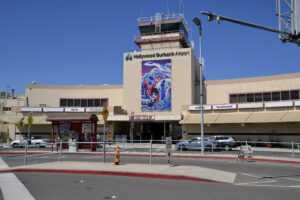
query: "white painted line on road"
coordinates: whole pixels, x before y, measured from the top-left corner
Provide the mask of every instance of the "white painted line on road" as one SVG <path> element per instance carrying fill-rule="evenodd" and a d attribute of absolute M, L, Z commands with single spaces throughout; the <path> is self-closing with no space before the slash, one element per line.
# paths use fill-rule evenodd
<path fill-rule="evenodd" d="M 238 183 L 234 184 L 237 185 L 251 185 L 259 183 L 259 184 L 264 183 L 269 183 L 273 182 L 273 183 L 278 181 L 274 180 L 269 180 L 267 181 L 260 181 L 252 182 Z"/>
<path fill-rule="evenodd" d="M 14 200 L 18 199 L 27 200 L 34 200 L 33 196 L 32 196 L 26 188 L 13 173 L 7 173 L 5 174 L 0 174 L 0 185 L 4 199 L 7 200 Z"/>
<path fill-rule="evenodd" d="M 246 185 L 248 186 L 263 187 L 269 187 L 284 188 L 300 188 L 300 185 L 293 185 L 289 186 L 279 185 L 257 185 L 253 184 L 255 185 Z"/>
<path fill-rule="evenodd" d="M 0 187 L 2 191 L 3 196 L 5 200 L 14 200 L 18 199 L 27 200 L 34 200 L 33 196 L 32 196 L 26 188 L 13 173 L 3 173 L 5 174 L 0 174 Z M 0 168 L 8 168 L 8 166 L 0 157 Z"/>
<path fill-rule="evenodd" d="M 240 174 L 252 177 L 258 178 L 262 178 L 263 177 L 259 176 L 247 173 L 243 173 L 239 172 L 239 174 Z"/>
<path fill-rule="evenodd" d="M 300 182 L 300 179 L 288 178 L 284 178 L 286 179 L 298 182 Z"/>
<path fill-rule="evenodd" d="M 9 167 L 4 161 L 3 161 L 1 157 L 0 158 L 0 169 L 10 168 Z"/>
<path fill-rule="evenodd" d="M 300 188 L 300 185 L 294 185 L 292 186 L 289 187 L 293 187 Z"/>

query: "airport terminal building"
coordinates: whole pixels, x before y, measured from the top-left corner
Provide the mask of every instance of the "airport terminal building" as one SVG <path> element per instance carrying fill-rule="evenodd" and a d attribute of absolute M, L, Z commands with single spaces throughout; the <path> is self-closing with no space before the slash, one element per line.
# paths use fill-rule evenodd
<path fill-rule="evenodd" d="M 32 134 L 47 138 L 54 137 L 65 131 L 77 131 L 79 141 L 94 141 L 97 134 L 103 134 L 104 121 L 101 114 L 104 105 L 107 105 L 109 112 L 105 131 L 115 140 L 150 140 L 148 139 L 160 140 L 170 136 L 177 139 L 186 139 L 200 135 L 200 86 L 199 63 L 188 40 L 188 30 L 182 16 L 178 15 L 161 16 L 139 19 L 139 34 L 135 35 L 134 41 L 140 48 L 141 52 L 126 52 L 123 56 L 123 85 L 79 85 L 75 86 L 59 85 L 40 85 L 36 84 L 26 85 L 26 91 L 23 106 L 13 106 L 14 117 L 2 121 L 16 127 L 9 134 L 10 139 L 15 139 L 19 136 L 27 134 L 27 128 L 17 128 L 16 123 L 23 118 L 25 122 L 28 115 L 32 113 L 34 120 L 31 130 Z M 300 73 L 272 76 L 212 81 L 204 80 L 203 88 L 204 94 L 204 126 L 205 135 L 232 135 L 238 140 L 245 139 L 267 141 L 294 141 L 300 142 L 300 100 L 299 96 L 300 84 Z"/>

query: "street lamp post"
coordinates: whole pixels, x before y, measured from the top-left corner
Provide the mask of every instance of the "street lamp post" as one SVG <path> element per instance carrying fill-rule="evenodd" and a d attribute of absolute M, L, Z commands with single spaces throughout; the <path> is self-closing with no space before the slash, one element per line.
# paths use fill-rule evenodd
<path fill-rule="evenodd" d="M 193 21 L 198 27 L 199 25 L 199 51 L 200 55 L 199 60 L 199 64 L 200 82 L 200 98 L 201 116 L 201 155 L 204 155 L 204 128 L 203 111 L 203 71 L 202 54 L 202 29 L 201 22 L 198 18 L 194 18 Z"/>

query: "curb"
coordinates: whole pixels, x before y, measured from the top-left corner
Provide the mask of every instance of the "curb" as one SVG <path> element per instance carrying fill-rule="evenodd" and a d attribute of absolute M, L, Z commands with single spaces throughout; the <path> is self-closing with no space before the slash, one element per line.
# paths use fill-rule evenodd
<path fill-rule="evenodd" d="M 110 175 L 117 176 L 138 177 L 144 178 L 165 179 L 178 180 L 187 181 L 206 182 L 215 183 L 232 184 L 230 183 L 216 181 L 205 179 L 191 177 L 187 176 L 171 175 L 159 174 L 149 173 L 145 173 L 125 172 L 105 171 L 89 170 L 74 170 L 54 169 L 24 169 L 20 168 L 22 169 L 15 169 L 1 170 L 0 173 L 60 173 L 79 174 L 100 175 Z"/>
<path fill-rule="evenodd" d="M 214 159 L 233 160 L 237 160 L 237 157 L 233 157 L 213 156 L 202 156 L 184 155 L 172 155 L 172 157 L 177 158 L 190 158 L 209 159 Z M 285 160 L 262 158 L 252 158 L 250 159 L 242 159 L 240 160 L 249 161 L 269 162 L 279 163 L 294 164 L 300 164 L 300 161 Z M 69 153 L 63 152 L 62 155 L 89 155 L 100 156 L 104 154 L 102 153 Z M 142 154 L 121 154 L 121 156 L 134 157 L 150 157 L 150 155 Z M 25 153 L 21 152 L 0 152 L 0 156 L 1 154 L 4 155 L 6 154 L 11 155 L 22 155 Z M 49 154 L 49 152 L 28 152 L 27 154 L 31 155 L 42 154 Z M 152 157 L 167 157 L 164 155 L 152 155 Z M 110 153 L 105 154 L 108 156 L 114 156 L 114 154 Z M 51 152 L 54 154 L 59 154 L 59 152 Z"/>

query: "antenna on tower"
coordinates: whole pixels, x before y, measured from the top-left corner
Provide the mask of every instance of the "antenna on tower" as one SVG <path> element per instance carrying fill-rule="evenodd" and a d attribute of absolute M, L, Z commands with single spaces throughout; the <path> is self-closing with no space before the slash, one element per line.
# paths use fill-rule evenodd
<path fill-rule="evenodd" d="M 167 16 L 169 16 L 169 9 L 168 0 L 166 0 L 167 6 Z"/>
<path fill-rule="evenodd" d="M 179 0 L 179 10 L 182 15 L 184 15 L 184 5 L 183 0 Z"/>

